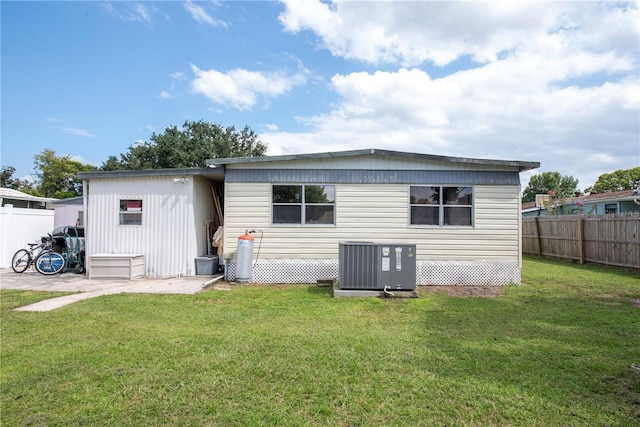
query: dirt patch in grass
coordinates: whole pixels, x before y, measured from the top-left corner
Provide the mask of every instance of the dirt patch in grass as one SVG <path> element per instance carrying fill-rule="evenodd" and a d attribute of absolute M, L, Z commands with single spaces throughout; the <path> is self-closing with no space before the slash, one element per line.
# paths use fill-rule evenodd
<path fill-rule="evenodd" d="M 457 286 L 419 286 L 418 290 L 420 294 L 437 293 L 445 293 L 452 296 L 464 297 L 492 298 L 501 296 L 504 292 L 504 287 L 498 286 Z"/>
<path fill-rule="evenodd" d="M 505 287 L 501 286 L 460 286 L 453 285 L 449 286 L 417 286 L 418 294 L 441 293 L 445 293 L 452 296 L 465 297 L 492 298 L 503 295 Z M 248 286 L 267 287 L 277 289 L 287 289 L 297 284 L 256 283 L 252 284 L 241 284 L 233 282 L 223 282 L 217 285 L 214 289 L 224 288 L 224 290 L 229 290 L 236 286 Z M 319 282 L 317 286 L 327 287 L 331 286 L 331 283 Z"/>

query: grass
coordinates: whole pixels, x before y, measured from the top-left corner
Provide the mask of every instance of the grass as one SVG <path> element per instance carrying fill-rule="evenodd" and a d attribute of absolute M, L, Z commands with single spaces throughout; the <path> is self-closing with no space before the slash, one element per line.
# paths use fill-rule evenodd
<path fill-rule="evenodd" d="M 1 290 L 1 353 L 0 388 L 2 425 L 244 426 L 479 425 L 569 426 L 596 425 L 623 426 L 640 425 L 640 372 L 631 368 L 632 364 L 640 365 L 640 274 L 525 257 L 522 286 L 510 286 L 497 298 L 454 297 L 443 293 L 424 293 L 415 300 L 332 299 L 327 288 L 303 285 L 279 286 L 239 286 L 230 291 L 209 290 L 194 296 L 123 294 L 90 299 L 47 313 L 16 312 L 12 309 L 59 294 Z"/>

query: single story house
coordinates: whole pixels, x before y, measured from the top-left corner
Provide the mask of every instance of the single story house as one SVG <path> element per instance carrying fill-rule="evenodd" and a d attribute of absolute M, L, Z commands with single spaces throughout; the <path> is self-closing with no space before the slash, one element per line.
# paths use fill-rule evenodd
<path fill-rule="evenodd" d="M 52 203 L 59 199 L 34 196 L 14 189 L 0 187 L 0 207 L 2 207 L 10 205 L 15 208 L 36 209 L 46 209 L 50 210 L 54 209 Z"/>
<path fill-rule="evenodd" d="M 640 212 L 640 189 L 634 190 L 627 190 L 603 193 L 593 193 L 586 195 L 557 199 L 552 198 L 547 195 L 538 195 L 535 201 L 522 204 L 522 213 L 523 217 L 530 217 L 543 216 L 552 214 L 561 215 L 580 214 L 597 215 L 632 212 Z"/>
<path fill-rule="evenodd" d="M 314 283 L 317 279 L 337 278 L 339 243 L 345 241 L 387 242 L 416 244 L 417 283 L 427 285 L 502 285 L 520 282 L 521 260 L 521 233 L 520 172 L 539 167 L 539 162 L 463 158 L 373 149 L 338 152 L 208 160 L 206 168 L 133 171 L 89 172 L 80 174 L 84 188 L 86 245 L 89 273 L 93 256 L 104 254 L 142 254 L 145 258 L 146 276 L 194 275 L 196 259 L 219 249 L 227 281 L 235 280 L 239 237 L 249 231 L 254 235 L 253 281 L 260 283 Z M 221 243 L 212 249 L 213 233 L 223 231 Z"/>

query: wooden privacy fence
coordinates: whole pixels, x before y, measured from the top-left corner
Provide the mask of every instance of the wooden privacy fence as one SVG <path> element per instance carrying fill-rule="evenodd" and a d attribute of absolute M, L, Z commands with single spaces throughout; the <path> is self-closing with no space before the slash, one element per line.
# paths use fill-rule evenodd
<path fill-rule="evenodd" d="M 545 216 L 522 219 L 522 244 L 524 254 L 528 254 L 575 260 L 582 264 L 588 262 L 629 268 L 640 269 L 640 211 L 626 214 L 588 215 L 571 215 Z"/>

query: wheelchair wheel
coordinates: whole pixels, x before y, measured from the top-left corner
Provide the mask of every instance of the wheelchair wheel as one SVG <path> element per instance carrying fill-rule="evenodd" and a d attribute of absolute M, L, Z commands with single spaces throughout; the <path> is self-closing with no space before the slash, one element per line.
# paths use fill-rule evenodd
<path fill-rule="evenodd" d="M 64 268 L 65 264 L 65 260 L 63 256 L 56 252 L 50 251 L 46 251 L 39 255 L 36 260 L 35 263 L 37 271 L 45 275 L 53 275 L 60 272 Z"/>

